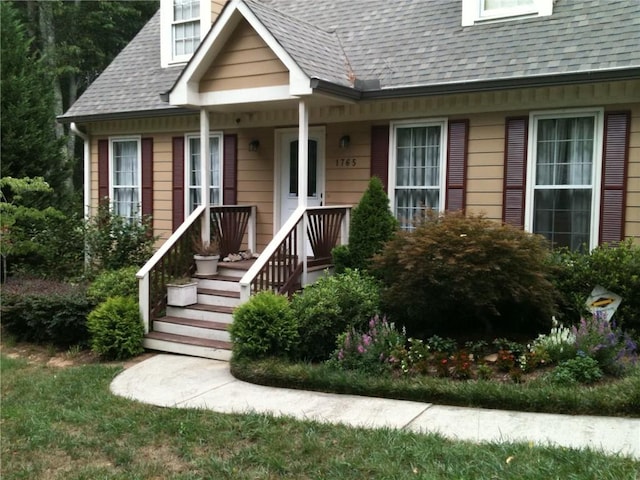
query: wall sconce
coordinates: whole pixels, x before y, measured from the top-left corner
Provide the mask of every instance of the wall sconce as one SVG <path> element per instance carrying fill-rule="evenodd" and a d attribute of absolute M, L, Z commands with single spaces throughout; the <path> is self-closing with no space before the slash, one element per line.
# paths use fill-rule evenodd
<path fill-rule="evenodd" d="M 255 139 L 251 141 L 250 140 L 248 147 L 249 151 L 254 152 L 258 151 L 260 144 L 259 140 Z"/>
<path fill-rule="evenodd" d="M 339 147 L 342 149 L 348 148 L 350 145 L 350 136 L 348 135 L 344 135 L 340 138 L 339 143 Z"/>

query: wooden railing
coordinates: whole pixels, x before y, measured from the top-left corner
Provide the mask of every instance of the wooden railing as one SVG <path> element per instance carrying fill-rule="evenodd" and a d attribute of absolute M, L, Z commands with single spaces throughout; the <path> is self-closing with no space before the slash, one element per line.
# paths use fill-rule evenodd
<path fill-rule="evenodd" d="M 156 252 L 148 262 L 138 271 L 137 276 L 139 283 L 139 305 L 146 333 L 152 326 L 152 319 L 160 315 L 166 307 L 166 284 L 172 279 L 191 275 L 195 270 L 193 244 L 193 239 L 201 237 L 202 227 L 202 218 L 206 210 L 206 206 L 199 206 Z M 243 239 L 247 236 L 247 244 L 249 249 L 255 249 L 255 232 L 256 206 L 211 206 L 210 210 L 211 224 L 211 238 L 216 238 L 220 244 L 228 248 L 236 248 L 235 252 L 240 250 Z"/>
<path fill-rule="evenodd" d="M 298 207 L 269 244 L 257 260 L 240 281 L 241 301 L 247 301 L 252 293 L 264 290 L 272 290 L 282 294 L 290 295 L 301 286 L 306 285 L 306 276 L 308 267 L 330 262 L 332 249 L 339 243 L 343 244 L 347 243 L 350 206 L 339 206 L 335 207 Z M 308 251 L 307 240 L 312 250 Z M 308 256 L 313 254 L 311 261 Z"/>

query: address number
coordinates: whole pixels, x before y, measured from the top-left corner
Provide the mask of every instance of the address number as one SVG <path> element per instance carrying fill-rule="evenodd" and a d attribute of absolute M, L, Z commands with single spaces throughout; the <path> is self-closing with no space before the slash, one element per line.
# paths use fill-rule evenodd
<path fill-rule="evenodd" d="M 357 159 L 355 158 L 339 158 L 341 159 L 336 159 L 336 167 L 355 167 L 357 164 Z"/>

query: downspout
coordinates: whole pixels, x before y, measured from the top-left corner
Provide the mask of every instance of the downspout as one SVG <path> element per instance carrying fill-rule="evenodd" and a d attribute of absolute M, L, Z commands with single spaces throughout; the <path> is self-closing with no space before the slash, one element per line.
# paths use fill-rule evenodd
<path fill-rule="evenodd" d="M 90 164 L 90 141 L 89 136 L 78 128 L 75 122 L 71 122 L 70 129 L 73 133 L 82 139 L 84 143 L 83 154 L 83 195 L 84 217 L 86 220 L 90 214 L 91 177 Z"/>

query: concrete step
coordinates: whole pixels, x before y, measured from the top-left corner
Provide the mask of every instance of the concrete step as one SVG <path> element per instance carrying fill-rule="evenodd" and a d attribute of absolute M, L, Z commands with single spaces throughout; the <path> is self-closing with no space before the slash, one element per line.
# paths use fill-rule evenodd
<path fill-rule="evenodd" d="M 185 355 L 228 361 L 231 359 L 231 343 L 225 341 L 197 338 L 187 336 L 158 332 L 151 332 L 146 334 L 143 340 L 143 346 L 148 349 Z"/>
<path fill-rule="evenodd" d="M 228 306 L 218 306 L 199 303 L 185 307 L 178 307 L 166 306 L 166 316 L 175 317 L 216 322 L 225 323 L 232 323 L 232 313 L 235 308 Z"/>
<path fill-rule="evenodd" d="M 228 331 L 229 323 L 215 322 L 176 317 L 162 317 L 154 320 L 153 325 L 153 332 L 159 332 L 190 337 L 231 342 L 231 338 Z"/>

